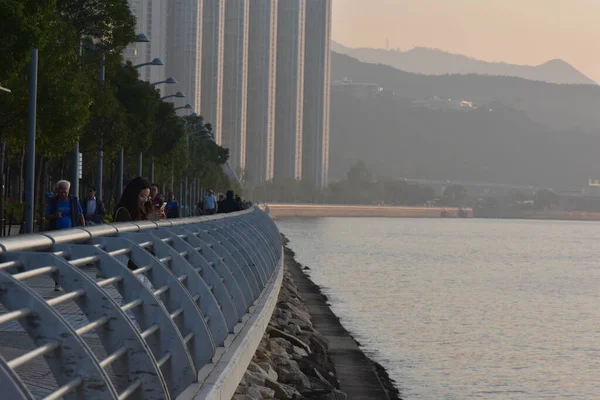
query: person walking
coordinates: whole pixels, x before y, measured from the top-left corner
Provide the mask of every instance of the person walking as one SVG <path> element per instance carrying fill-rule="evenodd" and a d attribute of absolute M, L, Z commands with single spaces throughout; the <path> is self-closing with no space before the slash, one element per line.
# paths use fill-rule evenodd
<path fill-rule="evenodd" d="M 237 201 L 236 201 L 234 197 L 234 193 L 231 189 L 226 192 L 226 197 L 223 201 L 219 208 L 219 213 L 224 213 L 222 214 L 230 213 L 238 211 L 241 211 L 241 208 Z"/>
<path fill-rule="evenodd" d="M 168 195 L 168 199 L 167 204 L 165 208 L 166 215 L 168 219 L 175 218 L 179 218 L 179 205 L 177 201 L 175 199 L 174 193 L 170 192 Z"/>
<path fill-rule="evenodd" d="M 71 183 L 65 180 L 59 180 L 56 185 L 56 195 L 50 198 L 48 202 L 45 214 L 45 218 L 49 225 L 49 230 L 68 229 L 79 226 L 85 226 L 85 219 L 81 205 L 77 197 L 69 194 Z M 61 291 L 59 283 L 55 281 L 55 291 Z"/>
<path fill-rule="evenodd" d="M 96 197 L 96 187 L 91 184 L 88 188 L 88 194 L 86 198 L 82 202 L 82 206 L 83 214 L 85 217 L 87 225 L 98 225 L 103 223 L 106 212 L 103 203 L 100 199 Z"/>
<path fill-rule="evenodd" d="M 205 215 L 213 215 L 217 213 L 218 209 L 217 203 L 217 199 L 214 193 L 214 189 L 210 189 L 208 194 L 204 198 L 204 211 Z"/>

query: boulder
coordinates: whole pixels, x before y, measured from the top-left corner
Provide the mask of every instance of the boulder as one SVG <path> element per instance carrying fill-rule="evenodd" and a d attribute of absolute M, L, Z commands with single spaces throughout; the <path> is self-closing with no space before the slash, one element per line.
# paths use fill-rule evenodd
<path fill-rule="evenodd" d="M 271 364 L 267 363 L 261 363 L 257 365 L 267 374 L 268 378 L 272 380 L 277 381 L 278 377 L 277 373 L 273 368 Z"/>
<path fill-rule="evenodd" d="M 299 347 L 304 348 L 310 355 L 311 351 L 310 346 L 304 342 L 291 335 L 273 327 L 269 326 L 267 329 L 267 331 L 271 337 L 275 338 L 277 337 L 282 338 Z"/>
<path fill-rule="evenodd" d="M 279 383 L 275 380 L 267 379 L 265 382 L 265 386 L 273 390 L 275 394 L 275 398 L 277 399 L 290 400 L 297 399 L 302 397 L 298 391 L 294 388 L 284 384 Z"/>

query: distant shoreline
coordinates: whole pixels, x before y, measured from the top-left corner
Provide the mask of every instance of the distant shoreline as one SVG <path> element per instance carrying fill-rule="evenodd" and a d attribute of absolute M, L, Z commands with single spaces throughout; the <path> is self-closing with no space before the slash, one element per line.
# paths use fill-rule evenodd
<path fill-rule="evenodd" d="M 364 205 L 337 205 L 315 204 L 268 204 L 269 212 L 271 216 L 275 218 L 296 217 L 363 217 L 409 218 L 459 218 L 460 208 L 428 207 L 374 206 Z M 464 218 L 473 218 L 473 211 L 469 208 L 463 208 Z"/>
<path fill-rule="evenodd" d="M 577 212 L 552 210 L 544 211 L 531 211 L 516 213 L 500 213 L 496 215 L 489 213 L 483 215 L 471 208 L 419 207 L 389 206 L 351 205 L 305 204 L 268 204 L 270 215 L 274 218 L 311 218 L 334 217 L 371 217 L 394 218 L 461 218 L 458 213 L 463 209 L 463 218 L 494 219 L 527 220 L 581 221 L 600 221 L 600 212 Z"/>

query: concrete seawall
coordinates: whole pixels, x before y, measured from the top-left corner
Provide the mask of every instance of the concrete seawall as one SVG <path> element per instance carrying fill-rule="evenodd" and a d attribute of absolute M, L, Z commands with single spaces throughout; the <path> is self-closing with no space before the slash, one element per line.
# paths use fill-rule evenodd
<path fill-rule="evenodd" d="M 383 368 L 369 359 L 362 351 L 359 345 L 343 327 L 328 305 L 326 298 L 303 271 L 303 267 L 295 261 L 293 251 L 286 247 L 284 259 L 285 268 L 283 282 L 274 312 L 266 332 L 233 398 L 237 400 L 266 399 L 319 399 L 323 400 L 364 399 L 390 400 L 399 399 L 399 392 Z"/>
<path fill-rule="evenodd" d="M 338 205 L 310 204 L 269 204 L 268 207 L 270 215 L 275 218 L 294 217 L 360 217 L 415 218 L 438 218 L 442 217 L 451 218 L 458 218 L 461 210 L 457 208 L 409 207 L 382 206 Z M 463 217 L 470 218 L 474 217 L 472 209 L 463 209 Z"/>

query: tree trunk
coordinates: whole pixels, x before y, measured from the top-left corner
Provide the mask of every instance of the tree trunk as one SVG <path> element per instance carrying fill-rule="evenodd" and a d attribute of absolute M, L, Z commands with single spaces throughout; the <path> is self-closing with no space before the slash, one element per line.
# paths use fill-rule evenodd
<path fill-rule="evenodd" d="M 18 188 L 18 194 L 17 192 L 18 199 L 18 203 L 21 204 L 23 203 L 24 180 L 24 170 L 25 150 L 25 146 L 23 145 L 21 150 L 21 154 L 19 166 Z"/>

